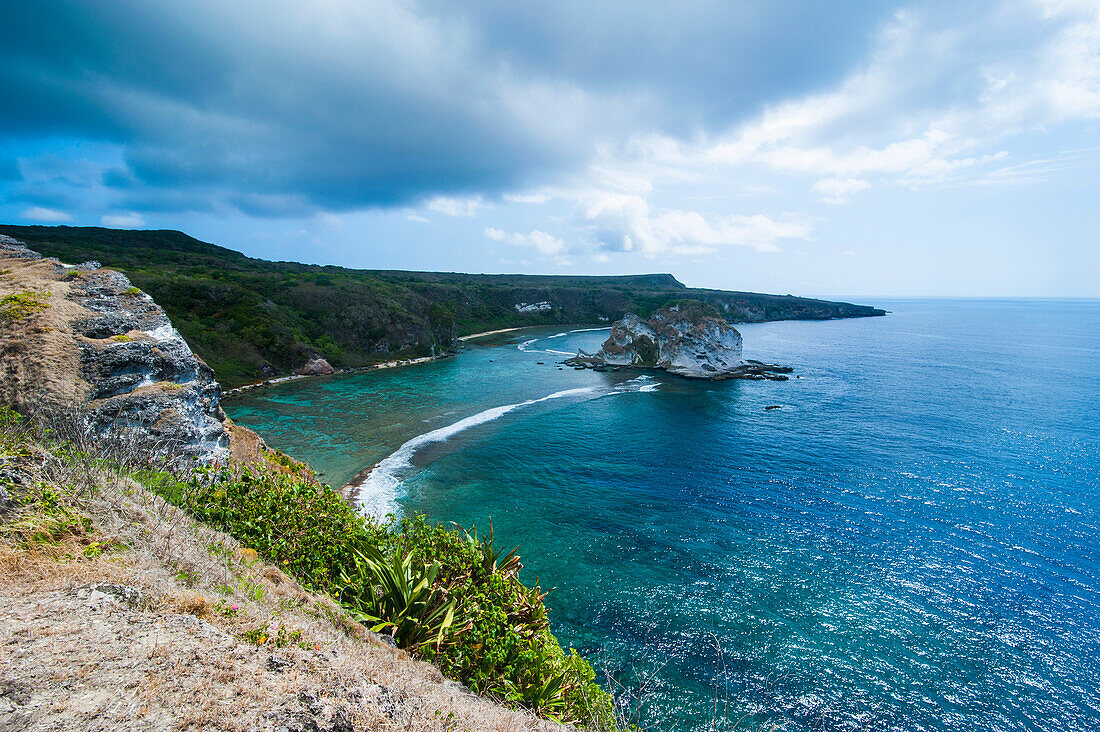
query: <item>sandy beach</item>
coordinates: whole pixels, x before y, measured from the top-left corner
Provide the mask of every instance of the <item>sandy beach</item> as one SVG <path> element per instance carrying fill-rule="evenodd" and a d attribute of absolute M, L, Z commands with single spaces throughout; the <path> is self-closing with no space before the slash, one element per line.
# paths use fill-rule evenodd
<path fill-rule="evenodd" d="M 464 341 L 478 338 L 497 334 L 509 332 L 521 329 L 520 327 L 514 327 L 510 328 L 507 328 L 483 332 L 473 334 L 460 337 L 456 340 Z"/>

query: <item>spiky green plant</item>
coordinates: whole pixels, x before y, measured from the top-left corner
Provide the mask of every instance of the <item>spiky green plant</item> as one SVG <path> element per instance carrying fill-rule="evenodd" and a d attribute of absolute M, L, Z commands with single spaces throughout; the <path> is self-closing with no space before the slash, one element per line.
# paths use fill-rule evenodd
<path fill-rule="evenodd" d="M 399 544 L 388 558 L 372 544 L 362 543 L 353 548 L 355 566 L 350 573 L 345 569 L 341 577 L 344 587 L 340 594 L 341 602 L 374 631 L 391 634 L 400 647 L 415 651 L 428 644 L 437 650 L 446 642 L 453 642 L 462 629 L 456 625 L 456 600 L 448 597 L 447 588 L 436 585 L 440 569 L 439 562 L 416 563 L 412 553 Z"/>

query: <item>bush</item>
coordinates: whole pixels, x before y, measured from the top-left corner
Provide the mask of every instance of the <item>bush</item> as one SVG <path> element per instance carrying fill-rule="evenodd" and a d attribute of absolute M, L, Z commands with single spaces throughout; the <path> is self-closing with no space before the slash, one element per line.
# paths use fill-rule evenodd
<path fill-rule="evenodd" d="M 429 524 L 423 516 L 382 524 L 363 518 L 332 489 L 270 467 L 236 471 L 197 469 L 183 482 L 164 475 L 147 477 L 155 490 L 200 518 L 224 530 L 313 589 L 331 595 L 377 632 L 390 633 L 398 644 L 437 664 L 446 675 L 469 685 L 472 689 L 528 707 L 542 716 L 599 729 L 614 729 L 611 697 L 595 683 L 593 668 L 573 651 L 567 655 L 549 629 L 544 594 L 537 585 L 528 588 L 516 576 L 522 566 L 515 552 L 504 554 L 493 547 L 493 537 Z"/>

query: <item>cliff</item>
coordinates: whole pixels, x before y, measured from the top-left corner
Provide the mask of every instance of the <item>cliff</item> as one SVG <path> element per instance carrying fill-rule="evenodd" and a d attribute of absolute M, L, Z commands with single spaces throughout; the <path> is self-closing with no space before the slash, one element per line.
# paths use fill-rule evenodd
<path fill-rule="evenodd" d="M 689 378 L 710 379 L 736 378 L 785 380 L 790 369 L 743 359 L 741 334 L 724 319 L 714 307 L 701 301 L 681 300 L 658 309 L 649 320 L 630 313 L 614 324 L 608 338 L 595 355 L 582 352 L 565 363 L 578 367 L 597 368 L 653 368 Z"/>
<path fill-rule="evenodd" d="M 0 232 L 26 242 L 39 252 L 71 262 L 95 260 L 123 272 L 162 306 L 195 352 L 213 367 L 219 381 L 228 387 L 289 373 L 319 356 L 338 369 L 394 359 L 438 355 L 453 346 L 456 336 L 510 327 L 551 324 L 609 324 L 632 312 L 646 318 L 670 300 L 689 298 L 708 302 L 730 323 L 791 319 L 825 319 L 884 315 L 884 311 L 873 307 L 782 295 L 688 288 L 668 274 L 597 276 L 487 275 L 352 269 L 260 260 L 171 231 L 126 231 L 97 228 L 0 226 Z"/>
<path fill-rule="evenodd" d="M 163 449 L 209 462 L 228 458 L 229 439 L 219 403 L 220 391 L 211 369 L 193 353 L 161 308 L 120 273 L 102 269 L 96 261 L 73 266 L 46 258 L 7 237 L 0 237 L 0 296 L 4 305 L 0 335 L 0 401 L 23 411 L 77 411 L 96 434 L 128 441 L 137 449 Z"/>

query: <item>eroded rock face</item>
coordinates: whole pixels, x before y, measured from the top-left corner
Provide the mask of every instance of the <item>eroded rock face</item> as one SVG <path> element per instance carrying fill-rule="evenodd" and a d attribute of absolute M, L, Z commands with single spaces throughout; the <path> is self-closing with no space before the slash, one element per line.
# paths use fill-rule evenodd
<path fill-rule="evenodd" d="M 679 375 L 698 378 L 709 378 L 744 365 L 742 354 L 742 338 L 739 332 L 718 315 L 713 308 L 700 302 L 689 301 L 660 309 L 648 321 L 629 313 L 613 326 L 609 337 L 595 356 L 608 365 L 660 368 Z"/>
<path fill-rule="evenodd" d="M 609 337 L 596 354 L 580 353 L 565 363 L 575 366 L 593 368 L 658 368 L 684 377 L 707 379 L 736 378 L 784 378 L 773 375 L 791 369 L 743 360 L 742 337 L 713 307 L 702 302 L 686 300 L 664 307 L 645 320 L 631 313 L 614 324 Z"/>
<path fill-rule="evenodd" d="M 101 269 L 95 261 L 73 266 L 31 256 L 32 252 L 12 241 L 0 241 L 0 259 L 10 261 L 18 259 L 28 262 L 13 272 L 23 287 L 51 292 L 52 305 L 41 314 L 43 321 L 35 331 L 11 336 L 25 338 L 22 359 L 32 361 L 41 353 L 50 355 L 56 363 L 45 368 L 60 368 L 79 372 L 67 375 L 76 387 L 51 393 L 52 381 L 29 378 L 21 385 L 23 390 L 41 391 L 25 403 L 58 408 L 78 408 L 98 433 L 122 435 L 135 446 L 168 450 L 207 461 L 227 459 L 229 441 L 220 404 L 220 389 L 209 366 L 195 355 L 158 305 L 120 273 Z M 28 340 L 33 338 L 41 341 L 37 350 Z"/>

